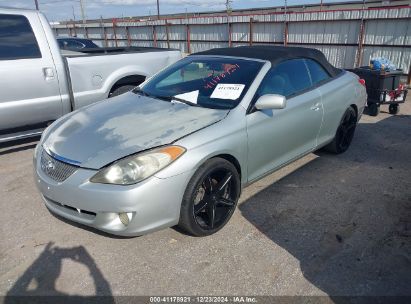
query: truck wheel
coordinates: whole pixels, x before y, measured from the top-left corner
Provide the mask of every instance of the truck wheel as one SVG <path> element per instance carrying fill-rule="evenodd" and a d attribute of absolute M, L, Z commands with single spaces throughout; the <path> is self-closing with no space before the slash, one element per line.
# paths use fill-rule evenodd
<path fill-rule="evenodd" d="M 372 103 L 367 106 L 368 110 L 368 114 L 371 116 L 377 116 L 380 112 L 380 106 L 374 103 Z"/>
<path fill-rule="evenodd" d="M 397 104 L 390 104 L 389 107 L 389 113 L 393 115 L 394 115 L 398 114 L 399 110 L 399 105 Z"/>
<path fill-rule="evenodd" d="M 136 87 L 133 85 L 124 85 L 119 87 L 114 90 L 113 91 L 109 96 L 109 98 L 117 96 L 123 94 L 132 90 L 132 89 Z"/>

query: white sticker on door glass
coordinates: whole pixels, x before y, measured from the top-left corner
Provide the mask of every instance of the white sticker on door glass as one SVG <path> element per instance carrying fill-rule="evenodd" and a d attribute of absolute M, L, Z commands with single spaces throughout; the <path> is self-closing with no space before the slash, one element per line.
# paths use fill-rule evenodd
<path fill-rule="evenodd" d="M 226 99 L 235 100 L 239 98 L 245 86 L 244 84 L 218 84 L 209 98 Z"/>

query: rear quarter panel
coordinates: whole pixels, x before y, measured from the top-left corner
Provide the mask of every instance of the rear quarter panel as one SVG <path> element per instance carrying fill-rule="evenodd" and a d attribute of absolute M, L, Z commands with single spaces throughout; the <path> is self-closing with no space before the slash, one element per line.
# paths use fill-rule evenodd
<path fill-rule="evenodd" d="M 351 105 L 356 105 L 358 112 L 358 118 L 360 117 L 364 109 L 366 101 L 366 95 L 364 87 L 358 82 L 358 78 L 355 74 L 345 71 L 335 79 L 322 85 L 318 88 L 321 93 L 324 112 L 323 120 L 318 139 L 318 145 L 323 145 L 331 141 L 334 137 L 338 126 L 347 108 Z"/>

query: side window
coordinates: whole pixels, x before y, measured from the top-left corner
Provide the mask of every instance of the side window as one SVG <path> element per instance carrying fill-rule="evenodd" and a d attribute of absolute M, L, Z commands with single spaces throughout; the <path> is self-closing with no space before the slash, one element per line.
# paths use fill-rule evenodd
<path fill-rule="evenodd" d="M 82 49 L 86 46 L 84 44 L 78 41 L 72 40 L 67 40 L 66 44 L 67 48 L 74 49 Z"/>
<path fill-rule="evenodd" d="M 41 58 L 41 53 L 32 29 L 26 17 L 19 15 L 14 15 L 0 14 L 0 60 L 10 60 L 32 58 Z"/>
<path fill-rule="evenodd" d="M 330 76 L 326 71 L 320 64 L 315 61 L 310 59 L 306 59 L 306 63 L 310 73 L 313 84 L 317 84 L 330 78 Z"/>
<path fill-rule="evenodd" d="M 57 40 L 58 44 L 60 48 L 64 48 L 65 46 L 64 42 L 66 41 L 62 40 Z"/>
<path fill-rule="evenodd" d="M 308 71 L 303 59 L 293 59 L 281 63 L 274 67 L 268 72 L 260 86 L 257 92 L 257 97 L 267 94 L 277 94 L 282 95 L 287 97 L 300 92 L 312 86 Z"/>

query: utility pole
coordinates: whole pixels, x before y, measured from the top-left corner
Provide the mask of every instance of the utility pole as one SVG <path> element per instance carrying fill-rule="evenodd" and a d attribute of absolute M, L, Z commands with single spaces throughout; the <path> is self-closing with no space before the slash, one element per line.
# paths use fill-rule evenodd
<path fill-rule="evenodd" d="M 34 0 L 35 4 L 36 10 L 39 10 L 39 7 L 38 0 Z"/>
<path fill-rule="evenodd" d="M 82 3 L 86 0 L 80 0 L 80 4 L 82 19 L 83 24 L 87 23 L 86 22 L 86 18 L 85 14 L 84 3 Z"/>
<path fill-rule="evenodd" d="M 228 39 L 228 46 L 231 47 L 232 47 L 232 41 L 231 28 L 230 19 L 230 15 L 232 11 L 232 5 L 231 7 L 232 0 L 226 0 L 225 7 L 226 5 L 226 15 L 227 21 Z"/>
<path fill-rule="evenodd" d="M 288 42 L 288 31 L 287 14 L 287 0 L 285 0 L 284 3 L 284 39 L 283 37 L 284 42 L 284 46 L 287 46 Z"/>
<path fill-rule="evenodd" d="M 73 20 L 76 21 L 75 12 L 74 6 L 72 4 L 72 6 Z"/>
<path fill-rule="evenodd" d="M 157 18 L 160 19 L 160 13 L 159 0 L 157 0 Z"/>
<path fill-rule="evenodd" d="M 284 13 L 285 19 L 286 21 L 287 9 L 287 0 L 285 0 L 284 3 Z"/>
<path fill-rule="evenodd" d="M 230 15 L 232 11 L 232 2 L 234 1 L 230 0 L 226 0 L 225 5 L 226 7 L 226 11 L 227 15 Z"/>

